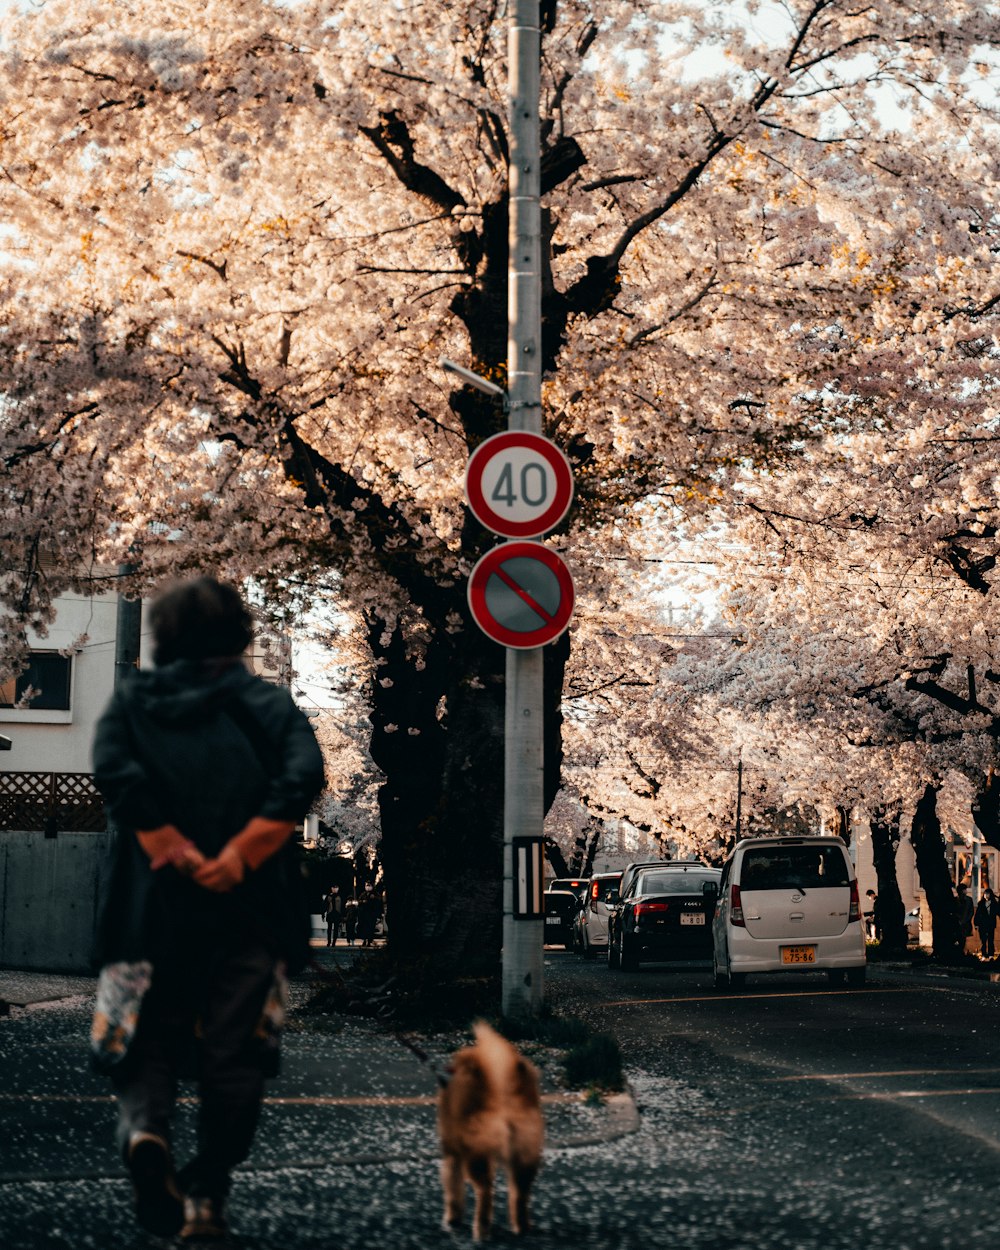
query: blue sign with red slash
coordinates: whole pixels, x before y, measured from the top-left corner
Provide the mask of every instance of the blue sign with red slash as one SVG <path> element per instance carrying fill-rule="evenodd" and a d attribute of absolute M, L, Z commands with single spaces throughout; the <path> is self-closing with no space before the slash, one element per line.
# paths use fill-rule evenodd
<path fill-rule="evenodd" d="M 473 617 L 481 629 L 493 640 L 505 646 L 520 649 L 538 648 L 554 640 L 568 627 L 574 607 L 574 587 L 568 567 L 557 553 L 536 543 L 511 541 L 493 549 L 481 558 L 473 568 L 468 585 L 468 600 Z"/>

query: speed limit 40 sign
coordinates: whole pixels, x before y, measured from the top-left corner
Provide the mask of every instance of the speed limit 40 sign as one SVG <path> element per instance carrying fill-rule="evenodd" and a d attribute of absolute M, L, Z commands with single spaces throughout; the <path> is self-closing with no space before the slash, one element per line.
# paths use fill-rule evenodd
<path fill-rule="evenodd" d="M 465 485 L 467 499 L 472 512 L 482 524 L 496 534 L 510 538 L 528 538 L 540 536 L 555 527 L 568 511 L 573 495 L 572 469 L 566 456 L 551 440 L 527 431 L 508 431 L 489 438 L 474 451 L 468 462 Z"/>

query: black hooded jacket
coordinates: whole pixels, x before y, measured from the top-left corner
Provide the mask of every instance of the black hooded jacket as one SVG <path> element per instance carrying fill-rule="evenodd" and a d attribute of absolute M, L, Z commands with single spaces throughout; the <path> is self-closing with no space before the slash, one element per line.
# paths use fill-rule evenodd
<path fill-rule="evenodd" d="M 167 867 L 153 873 L 134 832 L 173 824 L 211 858 L 255 816 L 300 822 L 323 784 L 323 759 L 310 724 L 286 691 L 252 675 L 241 663 L 181 661 L 150 671 L 137 672 L 114 694 L 98 725 L 93 750 L 94 775 L 119 838 L 104 902 L 96 955 L 98 964 L 117 959 L 156 958 L 164 952 L 210 939 L 215 934 L 258 936 L 293 964 L 301 963 L 301 937 L 307 917 L 294 915 L 298 882 L 289 879 L 291 846 L 252 871 L 231 894 L 214 894 Z"/>

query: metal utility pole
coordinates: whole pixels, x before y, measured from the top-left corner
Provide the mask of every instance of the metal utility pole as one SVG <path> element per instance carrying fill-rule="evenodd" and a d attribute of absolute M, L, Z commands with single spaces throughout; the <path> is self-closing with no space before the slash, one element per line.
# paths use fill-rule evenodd
<path fill-rule="evenodd" d="M 540 89 L 540 53 L 539 0 L 510 0 L 508 45 L 510 161 L 509 167 L 508 364 L 509 429 L 541 434 L 541 250 L 539 101 Z M 542 1007 L 544 917 L 514 919 L 515 890 L 514 837 L 541 837 L 544 817 L 543 649 L 506 650 L 502 1010 L 506 1016 L 537 1016 Z"/>
<path fill-rule="evenodd" d="M 130 673 L 138 667 L 141 637 L 141 617 L 142 607 L 140 598 L 128 598 L 119 590 L 117 603 L 114 682 L 116 691 Z M 127 563 L 119 566 L 118 575 L 123 579 L 135 572 L 135 565 Z"/>
<path fill-rule="evenodd" d="M 735 823 L 735 833 L 737 841 L 741 838 L 741 820 L 743 769 L 742 753 L 740 753 L 738 764 L 737 791 Z"/>

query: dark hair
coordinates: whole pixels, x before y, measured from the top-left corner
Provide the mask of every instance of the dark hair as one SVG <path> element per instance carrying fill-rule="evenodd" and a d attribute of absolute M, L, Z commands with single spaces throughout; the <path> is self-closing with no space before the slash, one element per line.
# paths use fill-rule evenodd
<path fill-rule="evenodd" d="M 201 577 L 174 585 L 159 595 L 151 605 L 149 619 L 154 639 L 154 662 L 158 667 L 182 658 L 196 660 L 239 656 L 253 639 L 252 618 L 238 591 L 233 587 L 209 577 Z"/>

